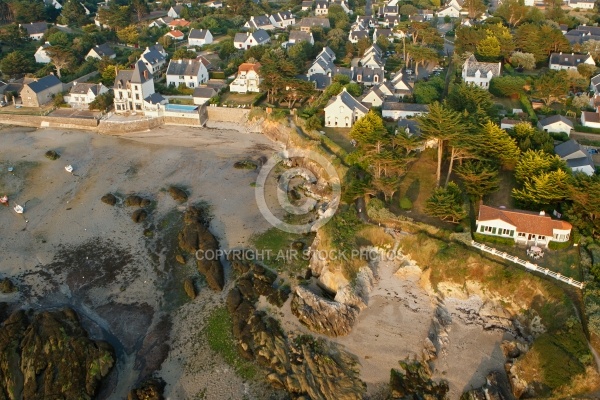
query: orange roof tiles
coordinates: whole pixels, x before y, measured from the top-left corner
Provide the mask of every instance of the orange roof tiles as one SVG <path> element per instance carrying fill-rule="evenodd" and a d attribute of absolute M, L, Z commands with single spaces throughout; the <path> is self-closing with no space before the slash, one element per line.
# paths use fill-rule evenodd
<path fill-rule="evenodd" d="M 502 209 L 488 206 L 481 204 L 479 212 L 478 221 L 501 220 L 516 227 L 516 230 L 519 232 L 535 234 L 547 236 L 553 236 L 553 229 L 568 230 L 572 228 L 571 224 L 565 221 L 552 219 L 550 216 L 528 211 Z"/>

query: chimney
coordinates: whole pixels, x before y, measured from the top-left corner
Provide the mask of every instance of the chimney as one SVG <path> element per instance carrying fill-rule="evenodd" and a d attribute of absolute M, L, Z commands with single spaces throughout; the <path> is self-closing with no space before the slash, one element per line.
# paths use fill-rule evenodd
<path fill-rule="evenodd" d="M 148 72 L 148 70 L 144 70 L 143 73 L 145 79 L 149 79 Z"/>
<path fill-rule="evenodd" d="M 541 210 L 543 211 L 540 211 L 539 215 L 541 216 L 545 216 L 545 211 Z"/>

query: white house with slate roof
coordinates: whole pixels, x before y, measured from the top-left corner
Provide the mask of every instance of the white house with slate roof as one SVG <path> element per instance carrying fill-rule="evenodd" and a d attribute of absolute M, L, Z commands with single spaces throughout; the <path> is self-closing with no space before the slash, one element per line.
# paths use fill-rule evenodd
<path fill-rule="evenodd" d="M 501 66 L 500 62 L 496 63 L 478 62 L 473 54 L 465 62 L 463 66 L 462 77 L 465 82 L 478 86 L 487 90 L 489 90 L 489 85 L 492 78 L 500 76 Z"/>
<path fill-rule="evenodd" d="M 595 66 L 595 62 L 590 54 L 579 54 L 573 53 L 569 54 L 560 52 L 562 53 L 551 53 L 549 60 L 549 68 L 555 70 L 577 70 L 577 66 L 580 64 L 587 64 Z"/>
<path fill-rule="evenodd" d="M 211 32 L 207 29 L 196 29 L 192 28 L 188 35 L 188 46 L 202 46 L 207 44 L 211 44 L 213 41 L 213 36 Z"/>
<path fill-rule="evenodd" d="M 234 47 L 238 49 L 243 49 L 245 50 L 251 47 L 259 45 L 263 45 L 270 42 L 270 38 L 268 34 L 265 30 L 260 29 L 253 32 L 237 33 L 234 38 Z"/>
<path fill-rule="evenodd" d="M 51 101 L 53 96 L 63 91 L 63 84 L 55 75 L 51 74 L 43 78 L 34 80 L 34 81 L 24 84 L 20 94 L 23 107 L 39 107 Z"/>
<path fill-rule="evenodd" d="M 217 94 L 217 92 L 214 88 L 210 87 L 198 87 L 194 89 L 193 96 L 193 100 L 194 104 L 199 105 L 207 104 L 209 100 Z"/>
<path fill-rule="evenodd" d="M 168 16 L 175 19 L 177 18 L 181 18 L 181 13 L 183 9 L 184 6 L 180 4 L 173 6 L 168 10 L 167 16 Z"/>
<path fill-rule="evenodd" d="M 143 112 L 145 99 L 155 94 L 153 77 L 152 74 L 141 60 L 138 60 L 133 70 L 122 70 L 118 71 L 115 79 L 113 88 L 114 94 L 114 105 L 116 113 L 135 112 Z"/>
<path fill-rule="evenodd" d="M 104 57 L 111 58 L 109 59 L 113 59 L 117 56 L 116 55 L 115 51 L 107 44 L 101 44 L 103 45 L 98 45 L 93 47 L 87 54 L 85 58 L 92 58 L 100 60 Z"/>
<path fill-rule="evenodd" d="M 590 84 L 590 88 L 594 93 L 595 95 L 599 95 L 600 93 L 600 74 L 597 75 L 591 78 Z"/>
<path fill-rule="evenodd" d="M 288 11 L 279 12 L 271 15 L 269 18 L 272 24 L 275 28 L 279 28 L 284 29 L 287 27 L 295 24 L 295 17 L 289 9 Z"/>
<path fill-rule="evenodd" d="M 156 45 L 151 47 L 147 47 L 140 57 L 140 59 L 154 76 L 156 79 L 166 63 L 166 53 L 161 45 Z"/>
<path fill-rule="evenodd" d="M 368 112 L 368 108 L 366 107 L 351 95 L 344 89 L 339 95 L 332 98 L 324 109 L 325 115 L 325 127 L 352 127 L 354 123 Z"/>
<path fill-rule="evenodd" d="M 249 21 L 244 25 L 244 28 L 253 30 L 258 29 L 271 30 L 275 29 L 275 28 L 270 19 L 268 15 L 261 15 L 257 16 L 251 16 Z"/>
<path fill-rule="evenodd" d="M 553 115 L 546 118 L 539 120 L 537 125 L 539 129 L 545 131 L 549 133 L 557 133 L 564 132 L 570 135 L 572 129 L 574 129 L 574 125 L 573 122 L 564 116 L 560 115 Z"/>
<path fill-rule="evenodd" d="M 560 158 L 566 162 L 573 172 L 582 172 L 590 176 L 595 173 L 595 166 L 591 154 L 577 142 L 572 139 L 560 144 L 555 147 L 555 152 Z"/>
<path fill-rule="evenodd" d="M 392 102 L 384 102 L 382 106 L 382 118 L 390 118 L 394 120 L 403 119 L 411 117 L 414 117 L 426 114 L 429 112 L 427 105 L 423 104 L 406 103 Z"/>
<path fill-rule="evenodd" d="M 291 45 L 305 41 L 306 42 L 311 43 L 309 44 L 314 45 L 314 38 L 311 32 L 298 31 L 294 30 L 289 33 L 289 37 L 288 42 Z"/>
<path fill-rule="evenodd" d="M 185 59 L 185 60 L 180 59 L 178 60 L 171 60 L 167 69 L 166 76 L 166 82 L 168 86 L 174 86 L 176 87 L 182 84 L 190 88 L 194 88 L 207 81 L 209 77 L 208 71 L 204 65 L 200 60 Z"/>
<path fill-rule="evenodd" d="M 72 87 L 69 93 L 68 99 L 65 98 L 66 102 L 73 108 L 85 108 L 87 109 L 90 103 L 95 100 L 97 96 L 108 92 L 110 90 L 102 84 L 88 83 L 79 83 L 75 82 Z"/>
<path fill-rule="evenodd" d="M 41 40 L 48 29 L 48 24 L 45 22 L 32 22 L 28 24 L 23 24 L 19 25 L 26 30 L 28 35 L 30 39 L 35 40 Z"/>

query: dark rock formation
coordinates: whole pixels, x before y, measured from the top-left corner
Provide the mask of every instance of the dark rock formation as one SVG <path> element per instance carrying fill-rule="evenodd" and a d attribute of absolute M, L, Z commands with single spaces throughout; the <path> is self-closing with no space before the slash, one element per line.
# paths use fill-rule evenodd
<path fill-rule="evenodd" d="M 60 158 L 60 155 L 54 150 L 49 150 L 45 153 L 45 157 L 51 160 L 56 160 Z"/>
<path fill-rule="evenodd" d="M 178 236 L 179 246 L 182 250 L 195 255 L 199 249 L 202 257 L 197 257 L 196 263 L 198 271 L 205 276 L 208 286 L 212 289 L 218 291 L 222 290 L 224 285 L 224 272 L 220 260 L 215 257 L 213 253 L 219 249 L 219 245 L 216 239 L 208 229 L 206 225 L 206 221 L 203 217 L 200 209 L 194 207 L 190 207 L 185 214 L 183 227 Z"/>
<path fill-rule="evenodd" d="M 111 346 L 104 342 L 91 340 L 82 328 L 75 312 L 69 309 L 59 311 L 47 311 L 32 315 L 19 311 L 12 314 L 0 328 L 0 399 L 86 399 L 94 397 L 100 380 L 107 375 L 114 363 L 114 356 Z"/>
<path fill-rule="evenodd" d="M 461 397 L 460 400 L 512 400 L 514 399 L 505 373 L 498 371 L 491 371 L 486 378 L 486 383 L 482 387 L 465 392 Z"/>
<path fill-rule="evenodd" d="M 234 163 L 234 168 L 239 169 L 243 169 L 254 170 L 257 168 L 257 164 L 253 161 L 249 160 L 244 160 L 242 161 L 238 161 Z"/>
<path fill-rule="evenodd" d="M 232 261 L 232 267 L 235 272 L 240 275 L 237 284 L 238 289 L 246 299 L 251 299 L 254 303 L 261 296 L 265 296 L 269 303 L 278 307 L 282 307 L 289 297 L 291 291 L 289 286 L 285 285 L 280 287 L 275 287 L 275 282 L 278 276 L 273 271 L 258 264 L 239 261 Z"/>
<path fill-rule="evenodd" d="M 168 191 L 171 196 L 175 201 L 180 202 L 184 202 L 188 200 L 188 194 L 183 190 L 179 188 L 174 186 L 169 186 Z"/>
<path fill-rule="evenodd" d="M 435 382 L 431 379 L 431 372 L 427 364 L 416 361 L 400 361 L 401 370 L 392 369 L 390 380 L 391 398 L 396 399 L 418 399 L 433 400 L 446 399 L 449 388 L 447 381 Z"/>
<path fill-rule="evenodd" d="M 139 209 L 133 212 L 132 217 L 131 217 L 134 222 L 137 223 L 143 222 L 147 217 L 147 211 L 143 209 Z"/>
<path fill-rule="evenodd" d="M 0 293 L 7 294 L 16 292 L 18 289 L 9 278 L 5 278 L 1 280 L 0 281 Z"/>
<path fill-rule="evenodd" d="M 237 283 L 245 282 L 243 288 L 238 285 L 229 292 L 226 303 L 228 310 L 232 313 L 233 327 L 233 335 L 239 342 L 238 350 L 244 358 L 255 361 L 267 370 L 267 380 L 276 388 L 285 389 L 294 398 L 303 398 L 333 400 L 355 400 L 362 399 L 367 387 L 359 378 L 359 364 L 354 356 L 340 349 L 334 344 L 322 339 L 315 339 L 310 336 L 301 336 L 291 340 L 281 328 L 277 320 L 263 312 L 256 310 L 254 303 L 257 296 L 253 285 L 249 285 L 249 281 L 246 279 Z M 238 267 L 248 268 L 244 277 L 253 274 L 252 267 L 241 263 Z"/>
<path fill-rule="evenodd" d="M 145 208 L 149 207 L 152 203 L 152 201 L 148 199 L 142 199 L 140 203 L 140 207 Z"/>
<path fill-rule="evenodd" d="M 334 337 L 341 336 L 349 334 L 360 313 L 358 308 L 334 301 L 328 300 L 315 294 L 305 287 L 297 286 L 291 304 L 291 309 L 294 315 L 305 325 L 312 331 Z"/>
<path fill-rule="evenodd" d="M 136 388 L 132 389 L 128 395 L 127 400 L 163 400 L 163 392 L 165 384 L 163 380 L 157 379 L 150 379 L 143 382 Z"/>
<path fill-rule="evenodd" d="M 113 206 L 116 204 L 117 200 L 117 199 L 113 194 L 109 193 L 102 196 L 101 200 L 102 202 L 111 206 Z"/>

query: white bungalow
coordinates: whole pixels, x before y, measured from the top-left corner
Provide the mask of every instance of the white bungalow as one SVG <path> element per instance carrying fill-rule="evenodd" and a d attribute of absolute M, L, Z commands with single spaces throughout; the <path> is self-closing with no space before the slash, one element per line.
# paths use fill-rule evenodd
<path fill-rule="evenodd" d="M 517 210 L 510 210 L 503 208 L 497 208 L 481 204 L 478 217 L 476 221 L 477 233 L 486 235 L 509 238 L 513 239 L 516 243 L 527 244 L 534 244 L 538 246 L 547 246 L 550 241 L 561 242 L 569 242 L 572 225 L 565 221 L 553 219 L 542 211 L 541 213 Z"/>
<path fill-rule="evenodd" d="M 39 47 L 34 55 L 35 59 L 37 63 L 47 64 L 51 62 L 51 58 L 47 55 L 46 49 L 52 45 L 48 42 L 46 42 L 41 46 Z"/>
<path fill-rule="evenodd" d="M 259 72 L 260 70 L 260 63 L 243 63 L 239 66 L 237 75 L 234 81 L 231 82 L 230 87 L 230 92 L 242 93 L 255 92 L 259 92 L 261 80 Z"/>

